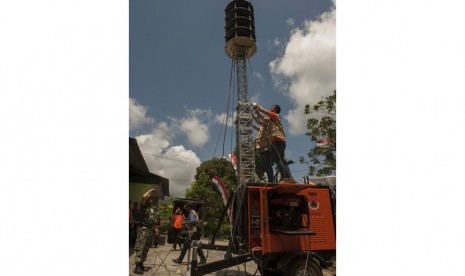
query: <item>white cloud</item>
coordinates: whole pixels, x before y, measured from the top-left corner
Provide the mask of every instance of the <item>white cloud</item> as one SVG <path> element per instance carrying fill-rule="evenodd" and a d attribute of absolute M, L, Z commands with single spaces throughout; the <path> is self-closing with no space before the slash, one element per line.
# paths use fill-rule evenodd
<path fill-rule="evenodd" d="M 288 122 L 290 127 L 290 134 L 303 134 L 306 130 L 306 117 L 304 113 L 304 106 L 307 104 L 313 105 L 323 97 L 329 95 L 336 87 L 336 57 L 335 44 L 336 10 L 335 7 L 330 11 L 325 13 L 316 21 L 305 21 L 303 27 L 293 29 L 283 55 L 270 62 L 269 66 L 272 74 L 275 86 L 280 88 L 286 90 L 285 94 L 290 97 L 295 107 L 284 116 Z"/>
<path fill-rule="evenodd" d="M 158 124 L 158 126 L 149 134 L 145 134 L 136 136 L 139 146 L 144 145 L 144 148 L 150 152 L 150 154 L 161 154 L 164 150 L 170 146 L 172 141 L 175 136 L 174 131 L 170 128 L 166 122 L 162 122 Z"/>
<path fill-rule="evenodd" d="M 224 112 L 220 114 L 217 114 L 215 118 L 215 122 L 219 124 L 224 125 L 226 121 L 227 117 L 227 113 Z M 230 121 L 229 120 L 228 125 L 232 120 L 231 121 L 231 116 L 228 117 Z"/>
<path fill-rule="evenodd" d="M 166 122 L 161 122 L 154 126 L 150 133 L 136 136 L 140 148 L 150 172 L 164 177 L 170 179 L 170 193 L 172 196 L 183 197 L 186 189 L 190 187 L 194 179 L 196 172 L 196 168 L 200 166 L 201 162 L 196 153 L 182 145 L 174 145 L 173 142 L 177 136 L 182 134 L 186 135 L 189 144 L 195 147 L 200 147 L 206 144 L 209 139 L 209 128 L 210 124 L 217 123 L 223 124 L 227 113 L 213 114 L 211 110 L 193 109 L 189 109 L 185 106 L 186 114 L 180 118 L 168 117 Z M 146 108 L 138 104 L 133 100 L 132 105 L 137 106 L 139 110 L 146 110 Z M 233 116 L 229 116 L 230 121 L 227 126 L 232 127 Z M 147 124 L 155 120 L 146 121 Z"/>
<path fill-rule="evenodd" d="M 258 103 L 263 102 L 259 99 L 261 99 L 261 93 L 257 93 L 253 95 L 250 98 L 250 102 L 254 103 L 252 102 Z"/>
<path fill-rule="evenodd" d="M 203 120 L 207 120 L 211 118 L 212 114 L 211 110 L 203 110 L 198 108 L 194 109 L 187 109 L 186 107 L 187 114 L 192 117 L 196 117 L 201 119 Z"/>
<path fill-rule="evenodd" d="M 190 187 L 195 176 L 196 169 L 201 163 L 195 152 L 188 150 L 182 145 L 173 146 L 172 141 L 175 136 L 175 130 L 171 129 L 166 122 L 162 122 L 149 134 L 140 135 L 135 137 L 137 141 L 150 172 L 164 177 L 170 179 L 170 195 L 178 197 L 183 197 L 186 189 Z"/>
<path fill-rule="evenodd" d="M 211 111 L 196 109 L 193 110 L 187 110 L 185 118 L 169 118 L 168 122 L 160 122 L 148 133 L 136 136 L 140 148 L 150 172 L 164 177 L 170 179 L 170 195 L 178 197 L 183 197 L 186 189 L 190 187 L 195 176 L 197 167 L 202 163 L 194 151 L 187 149 L 182 145 L 173 145 L 174 138 L 181 133 L 186 133 L 191 144 L 199 145 L 208 141 L 208 127 L 197 119 L 208 120 L 211 116 Z M 137 103 L 134 99 L 130 99 L 130 120 L 131 128 L 141 127 L 142 125 L 153 124 L 155 120 L 146 115 L 147 108 Z"/>
<path fill-rule="evenodd" d="M 217 114 L 215 118 L 215 122 L 219 124 L 225 124 L 226 119 L 227 115 L 224 111 L 223 113 L 219 114 Z"/>
<path fill-rule="evenodd" d="M 185 118 L 180 121 L 180 125 L 181 131 L 187 135 L 188 140 L 190 144 L 196 147 L 200 147 L 204 145 L 208 142 L 209 138 L 209 129 L 207 125 L 202 123 L 198 118 L 194 117 L 192 118 Z"/>
<path fill-rule="evenodd" d="M 227 114 L 224 111 L 223 113 L 217 114 L 215 117 L 215 123 L 222 125 L 226 124 L 225 123 Z M 228 127 L 232 127 L 233 126 L 233 122 L 236 115 L 236 112 L 234 112 L 233 115 L 229 114 L 228 119 L 227 125 Z"/>
<path fill-rule="evenodd" d="M 279 38 L 275 38 L 273 42 L 273 45 L 276 47 L 280 47 L 281 45 L 281 40 L 280 42 Z"/>
<path fill-rule="evenodd" d="M 286 21 L 287 24 L 292 27 L 293 26 L 295 25 L 295 19 L 291 18 L 288 18 Z"/>
<path fill-rule="evenodd" d="M 258 80 L 262 82 L 266 80 L 265 79 L 261 73 L 257 72 L 254 71 L 253 74 L 253 76 L 257 78 Z"/>
<path fill-rule="evenodd" d="M 129 129 L 132 130 L 136 129 L 144 125 L 154 123 L 154 119 L 150 117 L 147 116 L 147 108 L 139 104 L 135 99 L 131 98 L 129 98 Z"/>
<path fill-rule="evenodd" d="M 171 118 L 173 125 L 176 125 L 180 132 L 186 135 L 188 140 L 189 144 L 195 147 L 201 147 L 205 145 L 208 141 L 210 136 L 209 131 L 209 124 L 215 120 L 215 119 L 210 110 L 192 109 L 188 109 L 185 106 L 186 112 L 186 116 L 182 118 Z"/>

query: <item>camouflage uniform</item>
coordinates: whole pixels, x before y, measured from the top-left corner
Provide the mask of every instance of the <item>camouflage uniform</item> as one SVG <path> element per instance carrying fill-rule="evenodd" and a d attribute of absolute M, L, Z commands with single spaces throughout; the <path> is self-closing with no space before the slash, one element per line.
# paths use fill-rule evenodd
<path fill-rule="evenodd" d="M 141 224 L 137 230 L 137 237 L 135 246 L 134 251 L 134 261 L 136 265 L 141 264 L 146 260 L 149 249 L 153 243 L 154 235 L 152 230 L 158 219 L 157 217 L 158 211 L 158 195 L 151 197 L 154 199 L 152 205 L 146 204 L 141 204 L 141 208 L 142 218 Z"/>
<path fill-rule="evenodd" d="M 152 228 L 153 230 L 153 247 L 157 248 L 158 246 L 158 241 L 160 237 L 160 230 L 161 218 L 160 213 L 157 206 L 157 208 L 155 212 L 155 217 L 156 221 Z"/>

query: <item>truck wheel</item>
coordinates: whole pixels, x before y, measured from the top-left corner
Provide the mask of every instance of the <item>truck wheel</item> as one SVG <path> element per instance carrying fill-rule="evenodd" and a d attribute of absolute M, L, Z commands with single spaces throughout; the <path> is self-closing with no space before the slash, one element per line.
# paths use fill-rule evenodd
<path fill-rule="evenodd" d="M 281 276 L 283 275 L 277 272 L 266 269 L 259 268 L 260 273 L 263 273 L 262 276 Z"/>
<path fill-rule="evenodd" d="M 318 264 L 317 264 L 312 260 L 308 260 L 307 264 L 305 259 L 298 259 L 294 261 L 296 262 L 291 262 L 287 267 L 285 271 L 284 276 L 321 276 L 323 275 L 321 270 Z"/>

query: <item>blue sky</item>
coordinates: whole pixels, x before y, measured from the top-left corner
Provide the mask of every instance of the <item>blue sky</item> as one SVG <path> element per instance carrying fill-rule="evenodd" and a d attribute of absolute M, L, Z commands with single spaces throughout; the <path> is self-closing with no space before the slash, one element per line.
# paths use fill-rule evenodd
<path fill-rule="evenodd" d="M 204 1 L 152 1 L 130 0 L 129 5 L 129 16 L 130 136 L 137 139 L 150 170 L 171 180 L 170 185 L 172 194 L 182 196 L 194 177 L 196 167 L 202 162 L 223 155 L 223 135 L 221 119 L 225 117 L 230 83 L 231 61 L 224 51 L 224 9 L 229 1 L 208 0 Z M 282 107 L 281 116 L 287 135 L 286 157 L 297 162 L 289 167 L 296 179 L 306 175 L 307 167 L 298 163 L 298 157 L 306 154 L 313 145 L 305 131 L 306 118 L 303 112 L 304 104 L 313 104 L 336 88 L 335 15 L 335 4 L 330 0 L 307 1 L 299 0 L 291 1 L 257 0 L 251 2 L 254 7 L 257 44 L 257 53 L 251 57 L 248 68 L 249 98 L 265 107 L 278 104 Z M 234 146 L 230 144 L 232 128 L 228 128 L 224 147 L 226 156 Z"/>
<path fill-rule="evenodd" d="M 152 171 L 178 179 L 193 171 L 191 162 L 209 159 L 219 126 L 199 115 L 205 110 L 211 110 L 211 117 L 224 111 L 230 63 L 223 51 L 223 11 L 227 1 L 149 1 L 82 0 L 78 1 L 20 1 L 3 1 L 0 11 L 2 42 L 0 46 L 0 90 L 2 97 L 0 112 L 2 123 L 0 204 L 9 225 L 0 229 L 0 244 L 10 252 L 1 258 L 2 275 L 27 274 L 54 275 L 117 275 L 127 271 L 127 139 L 129 110 L 132 124 L 131 135 L 145 141 L 142 150 L 164 158 L 146 156 Z M 463 171 L 465 129 L 459 119 L 465 117 L 464 76 L 465 50 L 463 3 L 456 1 L 354 1 L 339 1 L 337 17 L 338 161 L 338 250 L 338 271 L 348 275 L 369 275 L 383 267 L 384 275 L 399 273 L 399 266 L 385 266 L 382 262 L 395 256 L 428 266 L 403 265 L 401 269 L 407 275 L 462 275 L 463 267 L 443 263 L 460 263 L 462 255 L 458 250 L 465 245 L 465 223 L 458 218 L 465 208 L 462 182 L 455 172 Z M 256 96 L 264 105 L 280 101 L 285 115 L 296 106 L 292 93 L 304 76 L 326 80 L 309 60 L 303 59 L 310 69 L 303 70 L 300 62 L 291 63 L 294 70 L 277 75 L 270 71 L 269 63 L 275 59 L 291 60 L 281 51 L 289 46 L 289 54 L 301 49 L 309 53 L 300 57 L 314 58 L 320 70 L 325 68 L 317 58 L 324 57 L 315 43 L 301 46 L 290 35 L 293 29 L 303 29 L 303 21 L 323 12 L 312 1 L 251 1 L 255 5 L 258 46 L 258 52 L 251 60 L 253 69 L 264 77 L 263 88 L 251 79 L 251 96 Z M 138 20 L 145 29 L 138 44 L 145 44 L 145 49 L 131 42 L 131 79 L 136 74 L 147 81 L 138 84 L 132 80 L 129 93 L 139 104 L 128 109 L 128 74 L 129 38 L 134 39 L 134 21 L 129 29 L 128 9 L 130 5 L 132 20 Z M 289 140 L 288 153 L 307 150 L 306 136 L 291 134 L 292 124 L 284 118 Z M 197 121 L 181 120 L 187 116 L 185 105 L 205 125 L 187 135 Z M 190 183 L 172 181 L 171 191 L 183 191 Z M 26 246 L 29 252 L 38 252 L 25 267 L 23 257 Z M 136 52 L 147 67 L 135 71 Z M 276 79 L 290 85 L 283 91 L 273 86 Z M 135 17 L 135 2 L 148 5 Z M 413 250 L 398 251 L 398 243 L 409 244 Z M 440 242 L 427 244 L 431 250 L 423 250 L 425 244 L 438 235 Z M 96 246 L 108 248 L 104 256 L 97 250 L 87 250 Z M 448 223 L 437 224 L 431 217 L 439 217 Z M 283 48 L 271 47 L 277 37 Z M 27 204 L 18 204 L 18 198 L 23 202 L 34 202 L 34 209 Z M 445 250 L 452 254 L 441 255 L 429 253 Z M 286 25 L 287 18 L 294 18 L 294 26 Z M 409 226 L 393 230 L 393 223 Z M 67 231 L 50 231 L 50 225 Z M 50 252 L 64 252 L 50 259 Z M 165 21 L 159 23 L 153 14 L 157 14 Z M 77 234 L 69 239 L 69 228 Z M 172 155 L 184 162 L 170 161 Z M 113 264 L 101 267 L 102 260 Z M 183 94 L 176 88 L 187 87 Z M 20 213 L 29 214 L 25 221 Z M 197 17 L 194 11 L 206 13 Z M 202 136 L 208 128 L 208 139 Z M 177 5 L 168 9 L 163 5 Z"/>

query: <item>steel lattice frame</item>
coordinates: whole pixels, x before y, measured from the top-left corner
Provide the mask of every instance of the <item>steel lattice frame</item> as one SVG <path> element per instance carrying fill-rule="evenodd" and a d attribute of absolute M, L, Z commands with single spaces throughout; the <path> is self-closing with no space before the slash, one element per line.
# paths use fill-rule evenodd
<path fill-rule="evenodd" d="M 254 150 L 253 127 L 252 109 L 251 104 L 248 100 L 247 63 L 247 48 L 236 47 L 235 52 L 235 58 L 234 58 L 237 76 L 237 82 L 238 102 L 236 128 L 237 133 L 236 138 L 236 144 L 238 152 L 238 166 L 239 174 L 238 185 L 243 185 L 246 183 L 255 181 L 255 157 Z"/>

